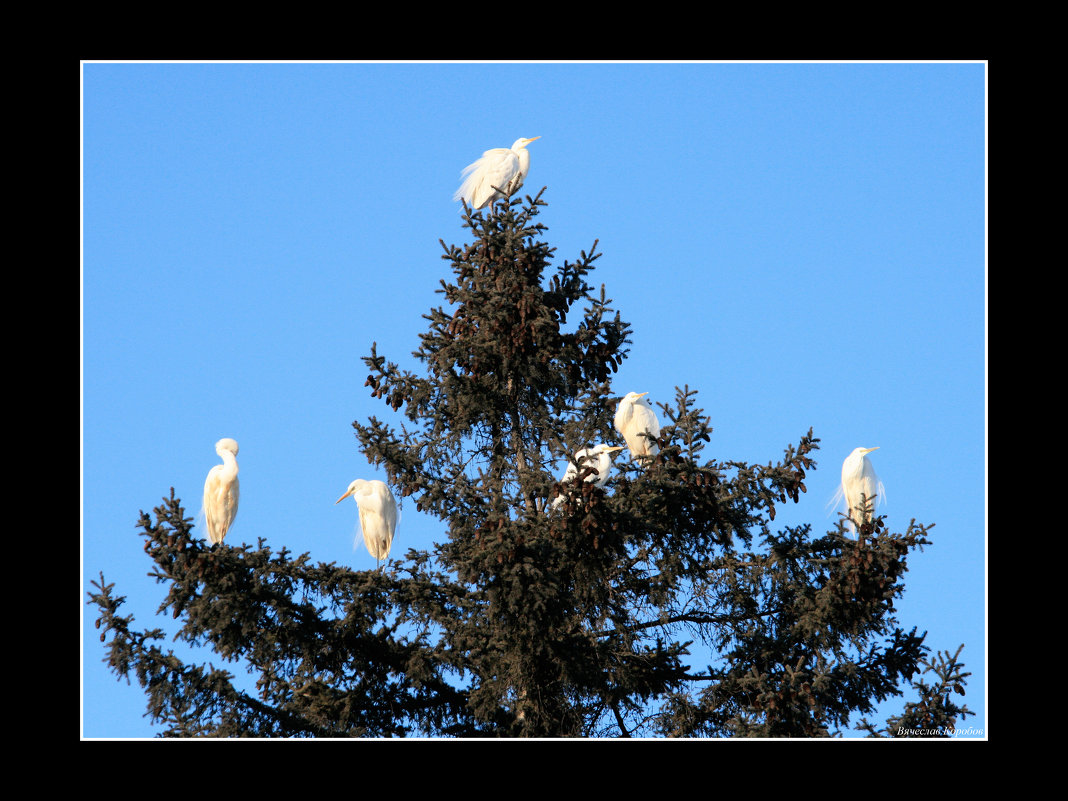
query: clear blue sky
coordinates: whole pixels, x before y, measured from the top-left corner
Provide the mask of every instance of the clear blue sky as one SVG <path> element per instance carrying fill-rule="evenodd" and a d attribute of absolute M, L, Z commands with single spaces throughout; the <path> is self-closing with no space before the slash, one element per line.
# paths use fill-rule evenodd
<path fill-rule="evenodd" d="M 82 64 L 82 622 L 82 734 L 86 737 L 151 737 L 143 691 L 108 672 L 85 592 L 101 569 L 125 596 L 136 627 L 176 630 L 175 621 L 154 615 L 165 589 L 153 582 L 135 523 L 173 488 L 194 516 L 219 437 L 240 442 L 241 502 L 228 544 L 257 542 L 364 569 L 374 564 L 357 536 L 355 503 L 333 504 L 354 477 L 383 478 L 359 453 L 351 422 L 374 416 L 399 421 L 364 385 L 368 349 L 421 373 L 413 357 L 441 278 L 451 277 L 438 240 L 461 245 L 471 240 L 453 197 L 463 168 L 487 149 L 536 135 L 525 192 L 547 187 L 541 216 L 558 265 L 598 241 L 602 256 L 592 277 L 634 329 L 633 346 L 612 387 L 670 402 L 677 384 L 694 388 L 715 429 L 707 457 L 769 463 L 812 427 L 822 446 L 800 504 L 782 511 L 775 524 L 812 523 L 818 532 L 834 524 L 826 509 L 845 457 L 856 446 L 881 446 L 872 459 L 886 487 L 888 523 L 902 531 L 911 519 L 934 524 L 931 546 L 911 557 L 898 617 L 904 628 L 920 627 L 933 650 L 966 646 L 968 726 L 986 734 L 986 64 Z M 442 526 L 406 503 L 392 554 L 431 547 Z M 875 720 L 900 710 L 905 699 L 890 699 Z M 210 651 L 192 658 L 222 664 Z"/>

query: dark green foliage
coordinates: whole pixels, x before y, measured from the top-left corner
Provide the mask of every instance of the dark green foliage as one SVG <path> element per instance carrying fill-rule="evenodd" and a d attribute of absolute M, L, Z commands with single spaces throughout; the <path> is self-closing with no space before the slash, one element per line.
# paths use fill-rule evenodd
<path fill-rule="evenodd" d="M 214 546 L 190 535 L 191 526 L 173 492 L 155 511 L 155 523 L 143 512 L 139 523 L 147 539 L 145 550 L 157 565 L 152 574 L 170 588 L 158 611 L 183 620 L 177 638 L 195 645 L 207 645 L 224 659 L 245 661 L 259 676 L 256 699 L 233 688 L 230 673 L 212 668 L 189 667 L 152 644 L 164 636 L 162 631 L 132 632 L 129 619 L 117 614 L 123 599 L 114 597 L 102 575 L 90 600 L 100 606 L 101 641 L 111 631 L 108 660 L 115 672 L 128 677 L 132 671 L 148 693 L 151 718 L 165 724 L 167 735 L 270 736 L 388 736 L 409 733 L 416 718 L 432 731 L 447 734 L 464 709 L 464 696 L 445 682 L 425 639 L 408 630 L 401 636 L 402 621 L 389 611 L 395 581 L 376 571 L 354 571 L 332 565 L 310 565 L 305 555 L 292 560 L 284 549 L 275 555 L 259 541 L 259 548 Z M 435 580 L 427 574 L 412 583 Z M 465 725 L 460 732 L 475 733 Z"/>
<path fill-rule="evenodd" d="M 873 736 L 910 737 L 952 737 L 959 719 L 964 720 L 973 713 L 965 706 L 957 706 L 953 699 L 954 695 L 965 696 L 966 677 L 972 674 L 963 670 L 963 663 L 958 661 L 963 647 L 963 643 L 952 656 L 949 651 L 939 652 L 933 660 L 921 660 L 924 675 L 933 673 L 937 681 L 931 685 L 921 679 L 913 680 L 912 685 L 919 695 L 919 701 L 906 703 L 904 714 L 888 719 L 886 728 L 880 731 L 864 718 L 855 726 L 859 730 L 866 731 Z"/>
<path fill-rule="evenodd" d="M 608 486 L 557 481 L 568 454 L 600 442 L 624 444 L 612 424 L 615 402 L 625 393 L 609 383 L 626 354 L 631 332 L 604 292 L 588 285 L 597 247 L 554 269 L 538 222 L 540 196 L 464 217 L 476 240 L 463 248 L 443 245 L 454 280 L 440 284 L 445 305 L 431 310 L 415 357 L 426 367 L 424 376 L 403 370 L 370 349 L 367 386 L 403 419 L 397 427 L 375 417 L 354 424 L 361 450 L 418 509 L 441 521 L 441 536 L 433 553 L 411 551 L 381 571 L 356 571 L 258 548 L 209 547 L 194 537 L 174 495 L 141 523 L 158 579 L 170 585 L 162 611 L 182 618 L 181 638 L 252 665 L 259 678 L 256 698 L 234 690 L 225 671 L 186 667 L 151 644 L 162 632 L 133 632 L 103 579 L 93 598 L 112 637 L 108 660 L 118 675 L 134 673 L 148 692 L 150 712 L 171 734 L 357 736 L 827 736 L 894 694 L 925 665 L 923 636 L 898 628 L 894 608 L 912 550 L 926 544 L 929 527 L 912 523 L 903 534 L 890 533 L 878 517 L 850 540 L 841 527 L 815 538 L 809 526 L 771 530 L 777 507 L 798 500 L 818 445 L 810 430 L 768 466 L 705 458 L 712 430 L 691 389 L 679 388 L 673 404 L 660 404 L 659 454 L 642 466 L 620 451 Z M 970 712 L 947 702 L 967 677 L 954 662 L 938 664 L 938 685 L 914 684 L 922 699 L 887 724 L 895 730 L 916 725 L 947 726 Z M 695 643 L 711 654 L 704 670 L 693 667 Z"/>

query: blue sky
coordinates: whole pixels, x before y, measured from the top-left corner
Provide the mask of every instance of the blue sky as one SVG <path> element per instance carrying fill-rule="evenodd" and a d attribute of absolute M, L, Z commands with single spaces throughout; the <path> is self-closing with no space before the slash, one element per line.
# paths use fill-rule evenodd
<path fill-rule="evenodd" d="M 382 356 L 421 373 L 412 355 L 448 269 L 438 240 L 461 245 L 471 240 L 452 199 L 462 169 L 487 149 L 535 135 L 525 193 L 547 187 L 541 214 L 558 265 L 598 242 L 602 255 L 591 278 L 633 327 L 633 346 L 612 387 L 671 402 L 676 384 L 692 387 L 715 428 L 707 457 L 767 464 L 812 427 L 822 446 L 800 504 L 781 510 L 775 524 L 833 527 L 825 506 L 838 485 L 841 462 L 856 446 L 881 446 L 871 457 L 886 488 L 888 524 L 933 523 L 932 545 L 912 556 L 897 619 L 926 632 L 933 651 L 966 646 L 968 727 L 986 735 L 986 65 L 981 63 L 242 64 L 84 63 L 82 70 L 82 736 L 152 737 L 143 691 L 108 672 L 85 592 L 102 569 L 139 627 L 176 631 L 175 621 L 154 615 L 165 589 L 152 581 L 135 520 L 174 489 L 194 516 L 219 437 L 240 443 L 241 506 L 227 543 L 257 542 L 364 569 L 374 563 L 357 537 L 355 503 L 333 504 L 353 478 L 383 478 L 358 451 L 352 420 L 400 420 L 363 387 L 371 341 Z M 431 548 L 442 527 L 407 503 L 392 553 Z M 908 696 L 883 704 L 875 721 L 899 711 Z M 204 651 L 190 658 L 221 664 Z"/>

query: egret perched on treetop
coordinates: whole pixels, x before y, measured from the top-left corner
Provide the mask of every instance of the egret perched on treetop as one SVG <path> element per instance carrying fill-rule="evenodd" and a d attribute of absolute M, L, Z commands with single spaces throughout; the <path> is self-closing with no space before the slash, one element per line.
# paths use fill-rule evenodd
<path fill-rule="evenodd" d="M 358 506 L 359 521 L 364 542 L 369 552 L 376 561 L 380 562 L 388 556 L 398 520 L 398 511 L 396 502 L 387 485 L 379 480 L 369 480 L 357 479 L 351 482 L 345 494 L 338 499 L 335 504 L 352 495 Z"/>
<path fill-rule="evenodd" d="M 238 443 L 232 438 L 223 438 L 216 443 L 215 450 L 223 460 L 223 464 L 212 467 L 209 471 L 204 488 L 203 507 L 209 540 L 214 544 L 222 543 L 236 516 L 239 498 L 238 464 L 236 458 L 238 451 Z"/>
<path fill-rule="evenodd" d="M 452 200 L 464 199 L 471 210 L 481 209 L 500 199 L 508 197 L 522 185 L 530 168 L 530 155 L 526 149 L 527 145 L 540 137 L 517 139 L 511 148 L 496 148 L 485 151 L 480 159 L 464 168 L 461 175 L 463 181 Z"/>
<path fill-rule="evenodd" d="M 865 521 L 861 518 L 870 519 L 863 511 L 864 505 L 870 506 L 873 515 L 876 503 L 885 503 L 885 489 L 875 472 L 872 463 L 867 454 L 877 449 L 878 446 L 870 448 L 858 447 L 847 456 L 842 465 L 841 483 L 835 496 L 834 502 L 844 498 L 851 527 L 854 531 Z"/>
<path fill-rule="evenodd" d="M 622 434 L 633 457 L 638 458 L 654 457 L 658 452 L 658 444 L 641 435 L 646 432 L 656 439 L 660 433 L 659 422 L 648 398 L 643 397 L 649 393 L 629 392 L 618 404 L 614 420 L 615 428 Z"/>
<path fill-rule="evenodd" d="M 575 461 L 581 468 L 592 467 L 596 470 L 585 477 L 584 481 L 592 483 L 598 487 L 603 487 L 608 480 L 612 465 L 611 454 L 616 451 L 623 450 L 621 446 L 609 446 L 605 444 L 599 444 L 593 448 L 579 450 L 575 455 Z M 573 480 L 579 471 L 575 463 L 569 462 L 564 474 L 559 481 L 565 484 Z M 559 495 L 554 499 L 551 508 L 555 508 L 564 502 L 564 495 Z"/>

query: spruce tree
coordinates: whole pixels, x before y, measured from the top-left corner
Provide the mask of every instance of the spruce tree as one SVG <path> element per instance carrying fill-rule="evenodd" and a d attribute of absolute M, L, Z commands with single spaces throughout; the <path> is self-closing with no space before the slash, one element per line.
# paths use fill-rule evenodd
<path fill-rule="evenodd" d="M 926 666 L 924 635 L 900 629 L 894 615 L 910 553 L 926 544 L 929 527 L 912 521 L 904 533 L 891 533 L 877 516 L 851 538 L 841 524 L 817 537 L 809 525 L 772 530 L 777 508 L 798 500 L 819 444 L 811 429 L 767 466 L 707 457 L 712 430 L 692 388 L 680 387 L 672 404 L 660 404 L 661 429 L 656 458 L 639 463 L 620 450 L 607 486 L 585 481 L 592 468 L 580 463 L 577 480 L 561 484 L 559 476 L 578 450 L 600 443 L 625 445 L 612 423 L 615 404 L 629 388 L 612 388 L 612 377 L 627 355 L 632 331 L 605 293 L 590 284 L 598 245 L 555 268 L 538 216 L 541 194 L 463 215 L 474 240 L 462 247 L 442 244 L 452 281 L 440 281 L 444 304 L 431 310 L 415 357 L 425 370 L 419 375 L 399 368 L 370 346 L 366 384 L 396 419 L 353 422 L 360 451 L 387 474 L 392 490 L 440 523 L 440 537 L 432 552 L 410 550 L 380 570 L 353 570 L 266 547 L 210 545 L 197 535 L 174 493 L 139 523 L 157 579 L 169 588 L 159 611 L 181 619 L 180 638 L 249 665 L 258 677 L 255 695 L 237 690 L 228 671 L 186 664 L 157 646 L 162 630 L 136 631 L 103 575 L 92 597 L 111 669 L 145 687 L 151 716 L 170 735 L 279 736 L 829 736 L 911 682 L 921 698 L 880 732 L 863 718 L 858 727 L 873 735 L 907 731 L 913 723 L 947 727 L 971 712 L 950 702 L 966 681 L 960 663 L 940 657 L 937 685 L 912 680 Z M 699 646 L 708 664 L 693 658 Z"/>

